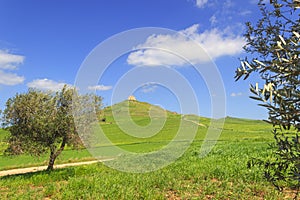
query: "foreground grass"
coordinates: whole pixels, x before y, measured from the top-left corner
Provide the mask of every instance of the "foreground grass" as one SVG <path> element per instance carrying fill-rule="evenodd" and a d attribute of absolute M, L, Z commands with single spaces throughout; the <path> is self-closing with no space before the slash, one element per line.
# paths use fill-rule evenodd
<path fill-rule="evenodd" d="M 250 143 L 247 141 L 232 142 L 224 141 L 219 143 L 213 151 L 208 156 L 203 159 L 198 158 L 198 154 L 201 143 L 195 142 L 184 155 L 174 163 L 163 169 L 151 173 L 141 174 L 124 173 L 109 168 L 102 164 L 97 164 L 56 170 L 51 173 L 41 172 L 22 175 L 17 175 L 0 178 L 0 199 L 41 199 L 45 198 L 58 199 L 194 199 L 282 199 L 290 195 L 286 193 L 279 193 L 268 183 L 263 180 L 259 169 L 247 169 L 246 164 L 247 160 L 252 156 L 263 155 L 268 151 L 264 142 L 258 141 Z"/>

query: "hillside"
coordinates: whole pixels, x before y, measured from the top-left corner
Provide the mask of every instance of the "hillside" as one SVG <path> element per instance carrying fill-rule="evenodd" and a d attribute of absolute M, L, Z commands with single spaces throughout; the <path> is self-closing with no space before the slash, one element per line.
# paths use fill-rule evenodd
<path fill-rule="evenodd" d="M 118 116 L 128 117 L 130 116 L 134 122 L 138 124 L 138 125 L 145 126 L 151 122 L 151 120 L 150 115 L 155 118 L 155 113 L 157 117 L 165 117 L 169 119 L 179 119 L 182 117 L 198 122 L 201 121 L 206 125 L 208 125 L 210 121 L 210 119 L 209 118 L 201 117 L 194 115 L 182 115 L 172 111 L 165 110 L 158 106 L 150 104 L 146 102 L 134 101 L 130 101 L 126 100 L 124 101 L 104 108 L 103 110 L 105 118 L 107 123 L 114 123 L 115 121 L 113 114 L 114 116 L 114 114 Z M 129 114 L 128 116 L 128 112 L 129 110 Z"/>
<path fill-rule="evenodd" d="M 117 104 L 104 108 L 104 114 L 106 121 L 100 123 L 101 127 L 105 134 L 113 144 L 130 151 L 137 152 L 146 152 L 160 149 L 170 142 L 176 135 L 179 129 L 182 116 L 174 112 L 164 110 L 161 108 L 145 102 L 133 101 L 124 101 Z M 187 126 L 187 124 L 183 124 L 183 126 Z M 190 121 L 188 125 L 191 125 Z"/>
<path fill-rule="evenodd" d="M 181 115 L 177 113 L 165 110 L 157 106 L 155 106 L 145 102 L 133 101 L 125 101 L 107 107 L 103 110 L 106 121 L 100 123 L 105 134 L 113 144 L 130 151 L 139 152 L 145 152 L 159 149 L 163 147 L 175 138 L 180 126 L 181 126 L 186 130 L 198 129 L 194 139 L 200 141 L 204 139 L 211 120 L 209 118 L 201 117 L 194 115 Z M 226 117 L 223 132 L 220 137 L 221 140 L 241 139 L 258 138 L 269 138 L 269 134 L 265 136 L 266 132 L 270 133 L 270 126 L 264 122 L 259 120 L 240 119 L 238 118 Z M 164 120 L 164 124 L 159 124 L 159 122 Z M 151 135 L 151 137 L 143 137 L 146 135 Z M 133 133 L 137 130 L 141 130 L 139 132 Z M 190 131 L 186 131 L 187 136 Z M 250 136 L 249 133 L 253 133 Z"/>
<path fill-rule="evenodd" d="M 105 135 L 110 141 L 97 143 L 97 139 L 95 146 L 102 156 L 102 152 L 109 152 L 111 146 L 116 146 L 127 151 L 140 153 L 141 152 L 150 152 L 164 148 L 167 145 L 172 141 L 180 143 L 184 139 L 192 140 L 195 142 L 202 142 L 206 136 L 208 128 L 210 124 L 210 119 L 193 115 L 181 115 L 174 112 L 164 110 L 159 107 L 145 102 L 133 101 L 124 101 L 117 104 L 104 108 L 104 112 L 105 122 L 101 121 L 99 124 Z M 219 141 L 236 141 L 257 139 L 258 140 L 269 141 L 272 139 L 271 130 L 271 126 L 262 121 L 242 119 L 227 117 Z M 6 143 L 1 141 L 0 146 L 0 169 L 7 169 L 9 168 L 31 166 L 45 164 L 48 154 L 37 159 L 28 155 L 24 155 L 12 158 L 1 156 L 3 151 L 6 147 Z M 71 162 L 75 161 L 88 160 L 92 159 L 90 153 L 85 149 L 78 151 L 67 148 L 58 159 L 57 163 Z M 0 129 L 0 141 L 9 133 Z M 180 136 L 176 137 L 178 132 L 181 125 L 184 131 Z M 113 113 L 117 113 L 118 118 L 117 122 L 114 118 Z M 196 130 L 195 136 L 192 132 Z M 130 124 L 135 126 L 128 126 Z"/>
<path fill-rule="evenodd" d="M 160 114 L 162 115 L 166 114 L 169 117 L 176 117 L 180 116 L 177 113 L 166 110 L 163 109 L 157 106 L 150 104 L 146 102 L 134 101 L 128 101 L 128 100 L 106 107 L 103 111 L 105 116 L 108 121 L 111 122 L 115 121 L 113 117 L 114 114 L 120 116 L 128 117 L 128 111 L 133 120 L 137 123 L 141 125 L 145 125 L 148 121 L 149 124 L 151 120 L 150 121 L 149 111 L 155 111 Z"/>

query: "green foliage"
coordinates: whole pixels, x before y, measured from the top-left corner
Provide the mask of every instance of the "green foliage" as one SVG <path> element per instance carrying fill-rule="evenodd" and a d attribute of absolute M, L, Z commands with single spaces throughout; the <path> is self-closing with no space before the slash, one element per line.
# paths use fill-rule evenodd
<path fill-rule="evenodd" d="M 73 95 L 77 94 L 75 89 L 69 88 L 66 86 L 60 91 L 55 93 L 38 91 L 31 89 L 26 93 L 22 94 L 18 94 L 14 97 L 9 99 L 6 103 L 6 107 L 3 113 L 3 124 L 11 133 L 8 141 L 9 145 L 6 151 L 7 154 L 16 155 L 27 153 L 38 157 L 45 153 L 50 152 L 48 167 L 49 171 L 53 169 L 54 162 L 64 149 L 66 145 L 74 147 L 78 147 L 81 145 L 81 141 L 76 130 L 72 113 L 73 105 Z M 102 98 L 89 95 L 85 95 L 80 98 L 89 103 L 101 102 Z"/>
<path fill-rule="evenodd" d="M 260 102 L 260 106 L 268 108 L 269 117 L 268 122 L 274 125 L 274 131 L 275 145 L 272 146 L 274 150 L 270 159 L 265 161 L 253 161 L 252 164 L 259 164 L 265 167 L 265 177 L 279 188 L 286 186 L 295 187 L 299 189 L 300 183 L 300 155 L 299 151 L 300 145 L 298 135 L 300 128 L 300 64 L 299 60 L 300 56 L 300 14 L 299 10 L 300 4 L 299 0 L 272 0 L 269 5 L 260 0 L 258 5 L 262 16 L 256 24 L 247 23 L 247 31 L 245 35 L 247 42 L 244 48 L 252 57 L 241 60 L 241 67 L 236 70 L 236 80 L 242 78 L 247 79 L 251 73 L 258 73 L 263 82 L 263 86 L 259 86 L 259 82 L 250 86 L 250 90 L 254 94 L 251 98 Z"/>

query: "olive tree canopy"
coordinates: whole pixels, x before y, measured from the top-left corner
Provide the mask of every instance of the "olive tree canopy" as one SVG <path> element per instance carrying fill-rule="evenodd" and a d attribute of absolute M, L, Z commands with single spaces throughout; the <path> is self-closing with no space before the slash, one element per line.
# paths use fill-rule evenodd
<path fill-rule="evenodd" d="M 260 102 L 260 106 L 266 107 L 268 111 L 269 117 L 267 121 L 275 126 L 273 132 L 275 140 L 272 158 L 267 160 L 254 160 L 251 164 L 259 164 L 264 167 L 266 178 L 280 189 L 285 186 L 300 188 L 300 140 L 298 136 L 300 129 L 300 0 L 270 0 L 270 3 L 260 0 L 258 4 L 261 13 L 261 17 L 255 24 L 250 22 L 246 23 L 247 29 L 245 36 L 247 43 L 244 47 L 249 56 L 241 60 L 241 65 L 236 72 L 236 80 L 241 78 L 246 79 L 252 74 L 258 74 L 262 81 L 261 83 L 254 83 L 250 85 L 250 89 L 253 94 L 252 98 Z"/>
<path fill-rule="evenodd" d="M 9 130 L 11 134 L 8 140 L 9 146 L 6 151 L 7 154 L 12 154 L 16 155 L 26 153 L 36 156 L 39 156 L 44 153 L 50 153 L 48 166 L 48 170 L 52 170 L 56 159 L 64 149 L 66 145 L 73 147 L 78 147 L 82 145 L 80 138 L 76 130 L 72 113 L 72 107 L 74 103 L 73 96 L 76 92 L 76 90 L 65 85 L 62 90 L 55 93 L 51 92 L 47 92 L 30 89 L 27 93 L 21 94 L 17 94 L 13 97 L 7 100 L 5 109 L 3 112 L 3 125 Z M 100 107 L 102 99 L 103 98 L 99 97 L 92 102 Z"/>

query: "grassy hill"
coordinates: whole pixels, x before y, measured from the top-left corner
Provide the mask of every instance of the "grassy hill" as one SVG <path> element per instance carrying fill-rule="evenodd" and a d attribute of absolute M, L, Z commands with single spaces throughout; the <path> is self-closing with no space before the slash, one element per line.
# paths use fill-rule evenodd
<path fill-rule="evenodd" d="M 163 147 L 171 141 L 175 136 L 178 131 L 180 125 L 181 117 L 179 114 L 164 110 L 159 107 L 143 102 L 133 101 L 124 101 L 120 103 L 109 107 L 104 109 L 104 114 L 106 118 L 106 123 L 101 123 L 101 127 L 106 135 L 112 142 L 113 144 L 130 151 L 139 152 L 144 152 L 156 150 Z M 160 125 L 164 126 L 155 133 L 155 128 L 160 126 Z M 150 137 L 144 132 L 149 132 L 150 135 L 155 134 Z M 137 132 L 136 135 L 131 134 L 131 132 L 137 131 Z M 134 127 L 129 127 L 130 122 Z M 113 119 L 117 117 L 117 120 Z M 151 118 L 151 113 L 152 115 L 152 121 Z M 161 122 L 162 124 L 158 124 Z"/>
<path fill-rule="evenodd" d="M 109 146 L 114 145 L 127 151 L 139 153 L 144 152 L 150 152 L 161 149 L 167 145 L 173 140 L 177 133 L 180 125 L 187 129 L 186 127 L 197 127 L 197 132 L 194 139 L 194 142 L 202 143 L 210 123 L 210 119 L 193 115 L 181 115 L 170 111 L 164 110 L 157 106 L 152 105 L 146 102 L 130 101 L 126 101 L 104 108 L 103 113 L 106 120 L 99 123 L 105 135 L 112 143 L 106 143 L 96 144 L 98 151 L 102 154 L 103 151 L 109 151 Z M 242 119 L 227 117 L 225 120 L 224 129 L 218 141 L 233 141 L 248 140 L 271 141 L 270 126 L 263 121 L 255 120 Z M 3 151 L 7 145 L 3 140 L 8 134 L 8 132 L 0 129 L 0 151 L 0 170 L 5 169 L 47 164 L 48 155 L 44 155 L 38 158 L 31 157 L 30 155 L 23 155 L 15 157 L 7 157 L 1 156 Z M 77 151 L 67 148 L 58 159 L 56 164 L 61 163 L 93 159 L 89 152 L 85 149 Z M 130 134 L 130 130 L 125 131 L 119 126 L 126 125 L 130 122 L 142 129 L 143 131 L 136 133 L 146 137 L 141 137 Z M 163 127 L 156 132 L 146 126 L 152 126 L 150 114 L 153 120 L 164 120 Z M 143 132 L 150 130 L 151 136 L 149 137 Z M 190 122 L 195 122 L 204 126 L 199 126 Z M 113 117 L 117 117 L 117 122 Z"/>
<path fill-rule="evenodd" d="M 267 157 L 269 151 L 267 143 L 272 142 L 271 126 L 259 120 L 251 120 L 226 117 L 224 127 L 218 142 L 211 152 L 204 158 L 199 157 L 200 149 L 211 119 L 190 115 L 184 116 L 168 111 L 164 111 L 148 103 L 135 101 L 125 101 L 104 109 L 105 122 L 100 122 L 101 128 L 114 145 L 131 152 L 149 152 L 163 148 L 176 136 L 181 119 L 185 119 L 182 126 L 191 127 L 196 125 L 190 121 L 199 123 L 195 138 L 185 153 L 175 162 L 160 170 L 144 174 L 126 173 L 111 169 L 103 164 L 96 164 L 88 166 L 82 166 L 56 170 L 50 174 L 44 172 L 0 178 L 0 199 L 16 199 L 20 198 L 27 199 L 285 199 L 290 199 L 291 193 L 280 193 L 262 178 L 263 172 L 257 168 L 247 169 L 247 161 L 253 157 Z M 162 120 L 162 112 L 166 117 L 164 127 L 154 135 L 142 138 L 131 135 L 120 128 L 118 123 L 113 116 L 113 112 L 117 113 L 121 124 L 127 123 L 129 111 L 130 119 L 141 128 L 149 126 L 157 119 Z M 59 158 L 59 162 L 65 162 L 89 158 L 91 157 L 86 150 L 75 151 L 69 149 Z M 9 164 L 6 159 L 0 156 L 0 170 L 2 162 Z M 104 149 L 108 147 L 101 144 L 98 149 Z M 20 157 L 12 158 L 16 163 Z M 27 164 L 23 162 L 23 166 Z M 6 167 L 2 165 L 2 169 Z M 151 122 L 150 111 L 152 118 Z"/>
<path fill-rule="evenodd" d="M 127 118 L 128 116 L 132 117 L 133 121 L 139 125 L 141 126 L 145 126 L 151 122 L 150 115 L 149 117 L 149 112 L 150 110 L 160 112 L 161 115 L 166 114 L 167 116 L 168 117 L 173 118 L 177 118 L 181 116 L 175 112 L 171 112 L 167 110 L 163 110 L 163 109 L 157 106 L 147 103 L 148 102 L 130 101 L 127 100 L 107 107 L 103 110 L 105 116 L 109 123 L 110 122 L 115 122 L 114 117 L 113 119 L 113 114 L 115 114 L 119 116 L 124 116 L 124 118 Z"/>

